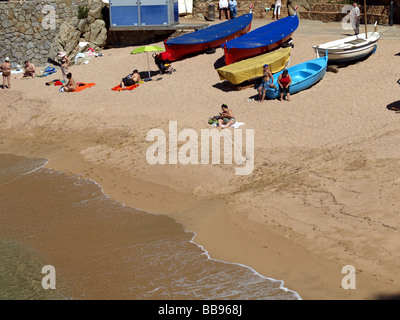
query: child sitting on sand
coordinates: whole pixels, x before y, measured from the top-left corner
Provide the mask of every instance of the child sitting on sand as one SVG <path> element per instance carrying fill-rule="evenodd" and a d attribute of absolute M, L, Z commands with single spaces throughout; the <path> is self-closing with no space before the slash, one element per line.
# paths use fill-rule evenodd
<path fill-rule="evenodd" d="M 67 75 L 68 82 L 60 89 L 60 92 L 72 92 L 76 90 L 77 86 L 76 82 L 75 81 L 72 77 L 72 75 L 73 74 L 69 73 Z"/>

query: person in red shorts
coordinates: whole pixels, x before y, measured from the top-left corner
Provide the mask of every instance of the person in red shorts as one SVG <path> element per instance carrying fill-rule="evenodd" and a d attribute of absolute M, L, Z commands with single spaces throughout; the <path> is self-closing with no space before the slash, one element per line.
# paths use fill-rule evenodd
<path fill-rule="evenodd" d="M 290 86 L 292 82 L 292 80 L 289 74 L 288 75 L 288 70 L 284 70 L 282 74 L 279 76 L 277 81 L 278 81 L 280 93 L 280 101 L 284 100 L 283 99 L 284 94 L 286 93 L 286 97 L 287 101 L 290 101 Z"/>

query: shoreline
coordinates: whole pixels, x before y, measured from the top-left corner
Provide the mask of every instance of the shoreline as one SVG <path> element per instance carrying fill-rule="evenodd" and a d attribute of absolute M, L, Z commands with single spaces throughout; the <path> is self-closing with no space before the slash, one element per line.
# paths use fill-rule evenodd
<path fill-rule="evenodd" d="M 126 198 L 121 190 L 130 185 L 119 184 L 119 191 L 108 177 L 114 176 L 116 172 L 105 174 L 104 168 L 93 169 L 91 174 L 82 174 L 81 169 L 94 167 L 85 161 L 66 164 L 61 161 L 54 161 L 50 159 L 44 167 L 53 170 L 60 171 L 68 175 L 77 175 L 95 182 L 109 198 L 135 209 L 158 215 L 166 215 L 182 225 L 185 231 L 194 234 L 194 243 L 207 253 L 211 259 L 233 264 L 243 265 L 264 277 L 278 282 L 282 281 L 282 286 L 298 294 L 303 300 L 372 299 L 382 295 L 396 294 L 396 289 L 392 293 L 381 289 L 385 281 L 387 286 L 391 284 L 391 280 L 387 281 L 379 275 L 362 275 L 363 270 L 357 270 L 358 275 L 357 280 L 368 284 L 362 291 L 358 288 L 354 292 L 346 291 L 339 285 L 343 275 L 338 272 L 342 267 L 336 262 L 318 255 L 309 250 L 304 244 L 304 237 L 292 232 L 291 228 L 280 224 L 267 226 L 240 216 L 236 213 L 236 219 L 229 219 L 229 216 L 219 216 L 217 221 L 212 216 L 221 212 L 221 208 L 233 205 L 220 198 L 220 202 L 211 208 L 207 201 L 195 199 L 187 206 L 175 207 L 169 212 L 163 212 L 151 201 L 139 200 L 142 204 L 148 203 L 142 207 L 135 207 L 133 199 Z M 30 157 L 40 157 L 25 146 L 20 145 L 16 148 L 11 148 L 13 154 Z M 193 217 L 204 212 L 209 214 L 199 225 Z M 268 265 L 265 264 L 265 258 L 260 260 L 260 255 L 265 255 L 264 250 L 275 259 L 271 261 L 268 257 Z M 225 239 L 225 243 L 221 244 L 220 239 L 221 230 L 219 222 L 227 225 L 222 229 Z M 165 189 L 165 186 L 157 186 L 153 183 L 149 183 L 148 189 Z M 253 237 L 257 232 L 262 233 L 269 232 L 261 240 Z M 174 198 L 179 198 L 187 203 L 187 194 L 177 196 L 174 191 Z M 103 184 L 98 183 L 93 177 L 101 177 Z M 186 207 L 191 207 L 196 203 L 194 210 Z M 156 211 L 149 211 L 146 207 L 151 208 Z M 0 152 L 5 153 L 2 145 Z M 292 269 L 295 264 L 298 270 Z M 211 215 L 213 223 L 209 223 Z M 127 179 L 134 184 L 132 179 Z"/>
<path fill-rule="evenodd" d="M 397 77 L 394 66 L 398 63 L 391 39 L 380 40 L 377 52 L 362 63 L 341 69 L 337 74 L 330 73 L 316 86 L 295 95 L 290 103 L 270 101 L 263 104 L 246 102 L 254 90 L 236 92 L 220 90 L 216 84 L 221 83 L 212 65 L 220 54 L 200 55 L 174 63 L 178 71 L 160 81 L 144 84 L 130 93 L 112 93 L 109 88 L 133 65 L 143 69 L 148 68 L 145 54 L 130 59 L 131 47 L 106 50 L 104 57 L 93 60 L 87 65 L 70 67 L 80 82 L 99 79 L 96 86 L 78 94 L 62 95 L 37 79 L 14 81 L 12 92 L 3 89 L 0 104 L 0 152 L 24 156 L 51 159 L 46 167 L 72 175 L 77 174 L 97 182 L 110 198 L 147 212 L 169 215 L 187 230 L 196 234 L 196 244 L 200 245 L 215 259 L 248 266 L 265 276 L 283 280 L 285 287 L 296 292 L 304 299 L 374 299 L 383 294 L 397 294 L 400 286 L 400 269 L 395 262 L 399 254 L 397 246 L 400 226 L 398 222 L 399 206 L 395 199 L 400 180 L 397 169 L 400 154 L 395 142 L 400 131 L 397 115 L 384 107 L 398 99 Z M 167 128 L 169 119 L 179 121 L 179 128 L 207 129 L 206 119 L 218 109 L 221 101 L 233 107 L 238 119 L 256 131 L 255 170 L 249 178 L 233 176 L 233 166 L 149 166 L 144 155 L 149 143 L 144 140 L 150 128 Z M 336 25 L 326 24 L 328 31 L 315 37 L 307 36 L 319 22 L 302 23 L 296 35 L 292 65 L 315 57 L 310 45 L 333 38 Z M 344 290 L 341 286 L 342 266 L 355 265 L 357 272 L 357 290 Z M 203 81 L 187 81 L 194 76 Z M 366 81 L 372 73 L 376 80 Z"/>
<path fill-rule="evenodd" d="M 197 243 L 195 239 L 197 235 L 192 231 L 183 230 L 186 234 L 190 234 L 191 238 L 188 242 L 193 244 L 201 250 L 202 254 L 206 256 L 208 260 L 214 261 L 229 265 L 236 265 L 248 270 L 256 276 L 268 281 L 279 284 L 279 289 L 285 292 L 289 292 L 293 294 L 297 300 L 303 300 L 298 293 L 285 287 L 283 280 L 275 279 L 261 274 L 251 267 L 240 263 L 230 262 L 221 260 L 211 257 L 209 253 L 202 245 Z M 49 253 L 48 249 L 52 246 L 44 245 L 43 240 L 35 244 L 35 240 L 32 244 L 28 239 L 24 240 L 21 235 L 17 236 L 11 231 L 5 239 L 10 240 L 25 246 L 30 250 L 34 250 L 35 254 L 47 257 L 49 263 L 52 263 L 54 257 L 52 252 Z M 153 213 L 142 210 L 142 209 L 133 207 L 112 198 L 106 194 L 102 187 L 98 182 L 87 177 L 81 179 L 86 180 L 95 185 L 99 188 L 101 194 L 102 194 L 110 201 L 116 202 L 123 207 L 127 207 L 136 211 L 142 212 L 147 215 L 161 216 L 165 215 L 172 219 L 177 223 L 175 219 L 168 215 L 161 213 Z M 23 174 L 25 176 L 44 168 L 59 173 L 66 174 L 67 176 L 78 177 L 82 175 L 78 174 L 73 174 L 60 171 L 56 171 L 52 168 L 47 166 L 51 161 L 51 159 L 39 158 L 45 162 L 41 165 Z M 75 282 L 75 279 L 68 279 L 66 274 L 60 273 L 62 291 L 69 290 L 73 292 L 77 289 L 70 285 Z M 100 295 L 94 299 L 107 299 L 107 296 Z M 46 219 L 46 215 L 43 215 L 39 220 Z M 69 283 L 68 288 L 63 287 L 65 283 Z M 0 155 L 7 155 L 14 156 L 16 155 L 0 153 Z M 70 297 L 67 299 L 75 299 L 78 297 Z M 81 295 L 81 298 L 85 299 L 85 295 Z M 44 241 L 45 242 L 49 242 L 50 238 Z M 55 261 L 60 260 L 57 256 Z M 37 159 L 35 158 L 26 158 L 29 159 Z M 61 265 L 58 262 L 57 266 Z M 88 294 L 89 298 L 92 295 Z"/>

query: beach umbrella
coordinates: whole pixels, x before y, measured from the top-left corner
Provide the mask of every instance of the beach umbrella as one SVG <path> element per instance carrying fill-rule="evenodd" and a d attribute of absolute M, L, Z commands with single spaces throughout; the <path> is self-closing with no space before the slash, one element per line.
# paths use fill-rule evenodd
<path fill-rule="evenodd" d="M 147 45 L 149 46 L 145 46 L 137 48 L 130 53 L 131 54 L 136 54 L 146 52 L 147 54 L 148 70 L 149 76 L 149 80 L 150 78 L 150 74 L 149 59 L 148 52 L 156 52 L 165 51 L 164 49 L 157 46 L 151 45 Z"/>

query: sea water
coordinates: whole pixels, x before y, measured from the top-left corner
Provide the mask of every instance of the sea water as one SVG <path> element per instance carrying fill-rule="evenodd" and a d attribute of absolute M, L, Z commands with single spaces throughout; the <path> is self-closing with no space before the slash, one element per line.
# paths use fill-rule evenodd
<path fill-rule="evenodd" d="M 247 266 L 229 263 L 212 259 L 204 249 L 195 243 L 195 234 L 184 231 L 182 226 L 167 216 L 147 213 L 109 199 L 96 182 L 77 176 L 73 176 L 43 168 L 47 160 L 23 158 L 11 155 L 0 155 L 0 299 L 211 299 L 300 299 L 299 294 L 283 287 L 283 282 L 265 277 Z M 41 269 L 46 265 L 55 266 L 57 285 L 55 290 L 44 289 L 42 285 L 43 274 Z"/>

